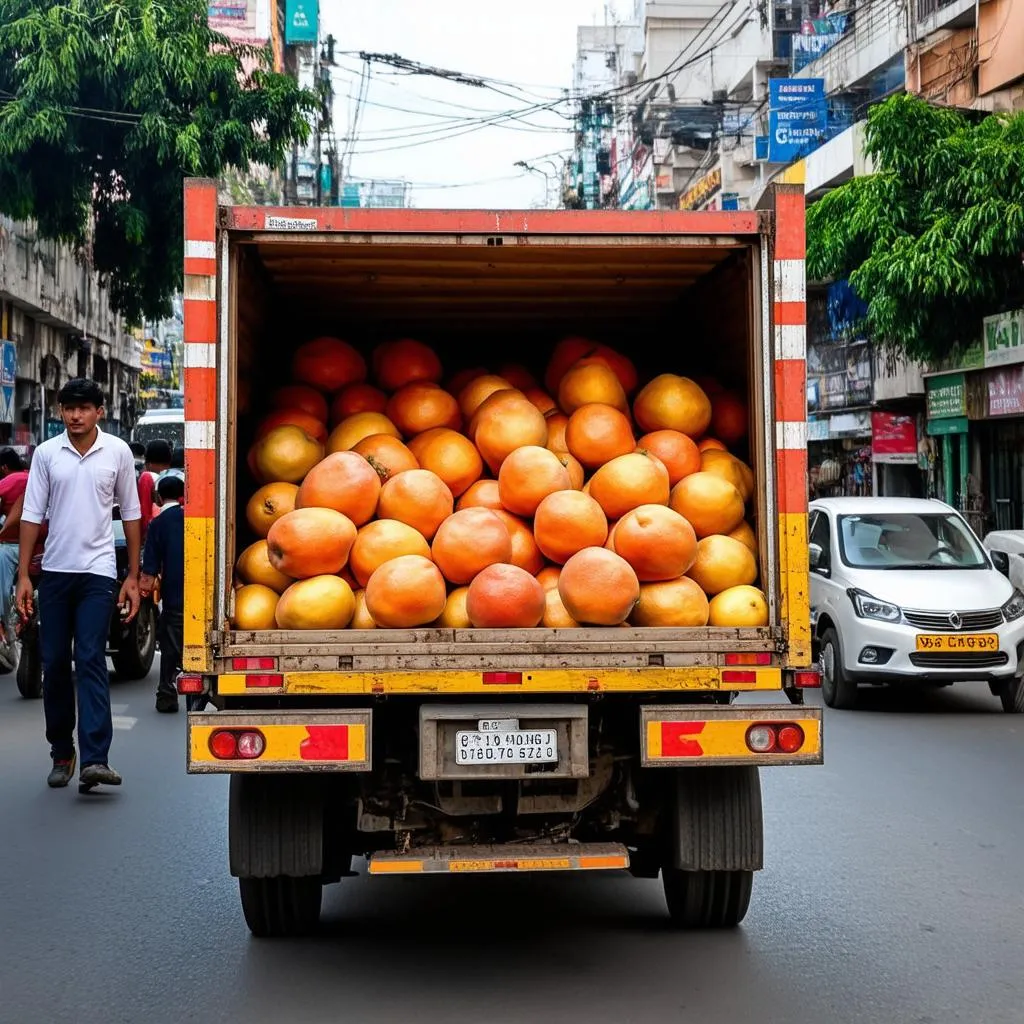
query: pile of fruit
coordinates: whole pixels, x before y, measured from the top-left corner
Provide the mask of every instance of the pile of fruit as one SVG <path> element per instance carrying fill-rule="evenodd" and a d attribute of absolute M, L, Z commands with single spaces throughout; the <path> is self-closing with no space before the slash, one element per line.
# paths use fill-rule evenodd
<path fill-rule="evenodd" d="M 767 625 L 767 603 L 757 583 L 757 538 L 744 513 L 755 489 L 753 472 L 728 450 L 745 444 L 748 417 L 742 398 L 713 384 L 665 372 L 640 387 L 635 368 L 623 354 L 582 338 L 568 337 L 555 346 L 541 384 L 521 365 L 463 370 L 446 381 L 436 352 L 409 339 L 379 345 L 369 362 L 347 342 L 324 336 L 299 347 L 292 361 L 292 382 L 273 392 L 249 453 L 249 469 L 260 485 L 247 503 L 246 520 L 257 538 L 238 558 L 233 624 L 240 629 L 484 628 L 610 626 L 679 627 Z"/>

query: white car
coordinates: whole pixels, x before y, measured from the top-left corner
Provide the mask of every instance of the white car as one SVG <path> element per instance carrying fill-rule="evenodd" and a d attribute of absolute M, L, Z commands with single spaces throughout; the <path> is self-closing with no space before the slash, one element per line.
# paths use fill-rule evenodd
<path fill-rule="evenodd" d="M 1007 562 L 998 557 L 999 569 L 956 509 L 936 500 L 900 498 L 836 498 L 811 501 L 809 522 L 810 595 L 812 631 L 820 660 L 823 698 L 830 707 L 851 708 L 856 704 L 858 683 L 915 682 L 945 685 L 961 681 L 986 681 L 1007 712 L 1024 712 L 1024 594 L 1006 578 Z"/>

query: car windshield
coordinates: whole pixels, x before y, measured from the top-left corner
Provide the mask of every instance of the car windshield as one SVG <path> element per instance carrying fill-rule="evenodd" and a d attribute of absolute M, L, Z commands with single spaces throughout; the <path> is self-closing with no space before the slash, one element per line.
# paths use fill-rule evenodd
<path fill-rule="evenodd" d="M 897 513 L 873 515 L 840 515 L 838 519 L 840 552 L 844 563 L 855 568 L 886 569 L 979 569 L 988 567 L 988 561 L 976 539 L 960 517 L 952 513 Z"/>
<path fill-rule="evenodd" d="M 145 445 L 152 440 L 163 439 L 168 441 L 175 448 L 184 447 L 184 423 L 180 421 L 164 421 L 160 422 L 137 423 L 133 433 L 133 440 Z"/>

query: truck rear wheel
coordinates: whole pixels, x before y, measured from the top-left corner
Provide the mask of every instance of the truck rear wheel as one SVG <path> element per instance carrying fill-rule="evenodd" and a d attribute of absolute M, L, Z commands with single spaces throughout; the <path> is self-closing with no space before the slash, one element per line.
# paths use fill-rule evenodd
<path fill-rule="evenodd" d="M 688 929 L 728 928 L 737 926 L 746 915 L 751 897 L 754 872 L 749 870 L 689 871 L 666 867 L 663 871 L 663 884 L 670 917 L 676 927 Z"/>
<path fill-rule="evenodd" d="M 319 922 L 323 888 L 319 877 L 300 877 L 279 876 L 266 878 L 239 878 L 239 888 L 243 913 L 247 925 L 254 936 L 264 938 L 299 936 L 308 934 L 316 928 Z"/>

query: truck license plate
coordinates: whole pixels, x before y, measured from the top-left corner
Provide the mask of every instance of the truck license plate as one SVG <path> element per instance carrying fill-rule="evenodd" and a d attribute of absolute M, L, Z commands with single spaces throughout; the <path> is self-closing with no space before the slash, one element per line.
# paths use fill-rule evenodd
<path fill-rule="evenodd" d="M 557 762 L 557 750 L 556 731 L 552 729 L 493 731 L 457 731 L 456 736 L 456 765 L 513 763 L 548 763 Z"/>
<path fill-rule="evenodd" d="M 916 635 L 916 650 L 921 651 L 983 652 L 993 652 L 999 650 L 999 641 L 998 634 L 992 633 L 983 634 L 940 634 L 936 635 L 922 634 Z"/>

